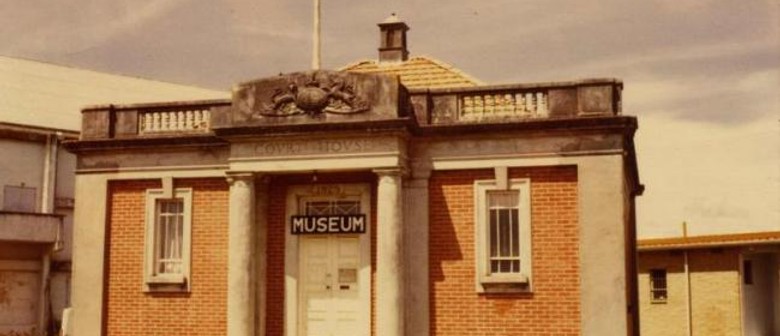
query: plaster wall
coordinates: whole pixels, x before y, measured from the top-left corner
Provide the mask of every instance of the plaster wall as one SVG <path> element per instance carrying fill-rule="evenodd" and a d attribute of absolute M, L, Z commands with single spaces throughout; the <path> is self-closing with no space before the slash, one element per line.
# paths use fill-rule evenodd
<path fill-rule="evenodd" d="M 72 200 L 75 190 L 75 180 L 76 156 L 60 147 L 58 151 L 57 164 L 57 177 L 55 189 L 55 197 L 62 198 L 71 198 Z"/>
<path fill-rule="evenodd" d="M 30 142 L 8 139 L 0 139 L 0 153 L 3 153 L 4 160 L 0 160 L 0 189 L 8 185 L 13 186 L 24 186 L 36 189 L 36 210 L 40 209 L 41 199 L 41 188 L 42 184 L 45 155 L 45 143 Z M 0 191 L 0 206 L 2 206 L 4 199 L 4 193 Z"/>
<path fill-rule="evenodd" d="M 105 177 L 97 175 L 76 175 L 74 222 L 79 223 L 74 229 L 73 235 L 72 298 L 73 311 L 71 317 L 72 330 L 78 335 L 98 335 L 102 334 L 101 323 L 103 316 L 103 295 L 102 290 L 104 283 L 104 252 L 106 232 L 106 211 L 107 181 Z"/>
<path fill-rule="evenodd" d="M 57 238 L 57 234 L 61 225 L 61 218 L 49 215 L 39 215 L 15 213 L 0 213 L 0 241 L 12 241 L 30 243 L 54 243 Z"/>
<path fill-rule="evenodd" d="M 714 336 L 741 335 L 740 297 L 739 250 L 731 248 L 719 250 L 694 250 L 689 253 L 691 280 L 692 327 L 694 336 Z"/>
<path fill-rule="evenodd" d="M 70 261 L 72 258 L 72 249 L 73 243 L 72 239 L 73 233 L 73 205 L 75 189 L 76 156 L 60 147 L 58 151 L 57 160 L 57 168 L 54 191 L 55 203 L 54 212 L 63 216 L 63 221 L 61 234 L 61 249 L 52 254 L 52 261 Z"/>
<path fill-rule="evenodd" d="M 26 272 L 0 271 L 0 291 L 7 293 L 0 300 L 3 306 L 3 312 L 0 316 L 0 335 L 12 335 L 29 333 L 35 329 L 37 324 L 38 298 L 40 274 L 36 272 Z"/>
<path fill-rule="evenodd" d="M 71 276 L 70 272 L 51 272 L 50 283 L 50 298 L 52 307 L 53 319 L 59 323 L 62 323 L 62 313 L 64 309 L 70 306 L 70 292 Z"/>
<path fill-rule="evenodd" d="M 639 306 L 641 335 L 646 336 L 687 336 L 687 308 L 686 275 L 684 271 L 684 257 L 682 252 L 659 251 L 657 252 L 643 252 L 639 254 L 638 267 Z M 665 269 L 667 273 L 667 298 L 665 302 L 653 302 L 651 298 L 649 273 L 653 269 Z"/>
<path fill-rule="evenodd" d="M 25 335 L 35 330 L 38 322 L 38 310 L 41 275 L 40 274 L 40 261 L 0 260 L 0 335 Z"/>

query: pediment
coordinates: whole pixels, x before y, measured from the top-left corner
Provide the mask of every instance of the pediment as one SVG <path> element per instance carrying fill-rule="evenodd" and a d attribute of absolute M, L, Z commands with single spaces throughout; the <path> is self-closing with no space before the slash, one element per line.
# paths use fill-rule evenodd
<path fill-rule="evenodd" d="M 275 126 L 332 123 L 350 123 L 399 119 L 404 117 L 409 113 L 404 101 L 399 97 L 406 97 L 405 90 L 396 76 L 352 73 L 324 70 L 285 74 L 238 84 L 233 91 L 231 108 L 222 110 L 216 117 L 214 128 L 248 127 L 255 126 Z"/>

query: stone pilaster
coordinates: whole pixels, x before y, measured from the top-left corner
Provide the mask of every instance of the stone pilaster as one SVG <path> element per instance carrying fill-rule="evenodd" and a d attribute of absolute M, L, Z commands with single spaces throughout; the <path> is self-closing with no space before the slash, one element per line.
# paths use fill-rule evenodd
<path fill-rule="evenodd" d="M 398 336 L 404 334 L 404 309 L 405 305 L 404 290 L 403 235 L 402 174 L 400 169 L 374 170 L 378 176 L 377 203 L 377 240 L 376 317 L 377 321 L 376 330 L 378 336 Z"/>
<path fill-rule="evenodd" d="M 405 268 L 406 314 L 405 321 L 406 335 L 425 336 L 429 335 L 430 325 L 429 269 L 429 202 L 428 179 L 431 171 L 426 171 L 422 175 L 415 172 L 414 176 L 403 181 L 403 192 L 404 230 Z"/>
<path fill-rule="evenodd" d="M 254 231 L 255 213 L 255 176 L 251 173 L 236 173 L 228 172 L 227 179 L 230 184 L 229 199 L 228 286 L 227 309 L 227 336 L 255 336 L 255 301 L 256 297 L 255 280 L 256 267 L 254 255 L 256 250 L 256 235 Z"/>

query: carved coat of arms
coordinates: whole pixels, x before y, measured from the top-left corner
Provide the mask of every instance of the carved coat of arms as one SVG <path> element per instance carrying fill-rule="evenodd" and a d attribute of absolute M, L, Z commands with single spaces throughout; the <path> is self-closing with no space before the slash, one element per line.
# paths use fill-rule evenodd
<path fill-rule="evenodd" d="M 276 88 L 269 101 L 260 103 L 255 113 L 265 117 L 281 117 L 305 114 L 315 116 L 325 113 L 348 114 L 363 112 L 369 110 L 369 104 L 367 100 L 357 95 L 353 86 L 348 84 L 340 78 L 324 79 L 319 79 L 314 75 L 310 78 L 306 79 L 303 83 L 292 81 L 284 89 Z"/>

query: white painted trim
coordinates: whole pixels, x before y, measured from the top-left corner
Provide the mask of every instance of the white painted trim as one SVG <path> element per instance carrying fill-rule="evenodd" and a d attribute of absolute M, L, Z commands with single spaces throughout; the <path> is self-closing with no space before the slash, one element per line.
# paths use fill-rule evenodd
<path fill-rule="evenodd" d="M 299 200 L 304 197 L 328 196 L 330 195 L 318 195 L 317 188 L 332 186 L 338 186 L 344 195 L 354 195 L 360 197 L 362 211 L 365 212 L 367 225 L 365 233 L 360 235 L 360 253 L 361 257 L 360 264 L 365 266 L 359 270 L 358 281 L 361 285 L 359 295 L 363 300 L 361 313 L 363 314 L 360 319 L 366 323 L 366 328 L 370 334 L 371 306 L 371 225 L 372 221 L 371 212 L 371 185 L 363 183 L 355 184 L 330 184 L 326 185 L 320 184 L 290 186 L 287 191 L 285 219 L 285 294 L 284 335 L 292 336 L 298 335 L 299 313 L 299 290 L 298 286 L 299 270 L 299 240 L 297 236 L 292 234 L 287 220 L 291 214 L 298 213 Z"/>
<path fill-rule="evenodd" d="M 510 179 L 508 184 L 509 190 L 518 190 L 519 225 L 520 261 L 520 273 L 509 275 L 491 275 L 489 269 L 489 239 L 487 235 L 489 228 L 487 208 L 487 192 L 493 190 L 505 190 L 494 180 L 480 180 L 474 181 L 474 191 L 475 255 L 476 259 L 475 282 L 476 292 L 483 293 L 496 291 L 503 292 L 532 291 L 532 233 L 530 187 L 531 180 L 527 178 L 521 179 Z M 490 284 L 520 284 L 527 285 L 527 287 L 515 289 L 504 289 L 490 288 Z"/>
<path fill-rule="evenodd" d="M 156 210 L 157 200 L 166 199 L 164 189 L 147 189 L 145 200 L 145 235 L 144 258 L 144 274 L 143 291 L 190 291 L 191 285 L 191 242 L 192 220 L 192 196 L 193 192 L 192 188 L 176 188 L 173 192 L 173 197 L 183 199 L 183 223 L 182 272 L 181 276 L 162 276 L 156 275 L 154 270 L 155 266 L 154 257 L 156 221 Z M 185 286 L 182 288 L 156 287 L 167 285 Z"/>

